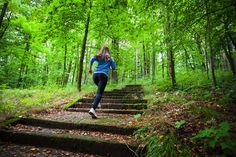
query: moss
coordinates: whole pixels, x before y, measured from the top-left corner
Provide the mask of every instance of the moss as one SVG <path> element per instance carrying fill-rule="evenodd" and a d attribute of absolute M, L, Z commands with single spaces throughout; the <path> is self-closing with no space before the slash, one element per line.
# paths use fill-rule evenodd
<path fill-rule="evenodd" d="M 81 98 L 77 98 L 76 100 L 70 102 L 64 106 L 64 109 L 67 109 L 73 106 L 78 102 L 82 99 Z"/>
<path fill-rule="evenodd" d="M 16 117 L 12 118 L 0 123 L 0 127 L 3 126 L 7 126 L 17 123 L 20 119 L 21 121 L 21 117 Z"/>

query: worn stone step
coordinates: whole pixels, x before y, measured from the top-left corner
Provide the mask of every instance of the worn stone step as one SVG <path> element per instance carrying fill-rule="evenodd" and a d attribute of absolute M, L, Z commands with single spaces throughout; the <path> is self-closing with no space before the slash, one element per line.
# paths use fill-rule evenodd
<path fill-rule="evenodd" d="M 113 103 L 99 103 L 101 104 L 101 108 L 104 109 L 134 109 L 138 110 L 147 109 L 147 104 L 129 104 Z M 77 103 L 73 106 L 70 107 L 81 108 L 88 108 L 92 106 L 92 103 L 87 103 L 79 102 Z"/>
<path fill-rule="evenodd" d="M 144 92 L 142 88 L 131 89 L 127 88 L 124 88 L 120 89 L 115 89 L 111 91 L 113 92 Z"/>
<path fill-rule="evenodd" d="M 14 121 L 11 125 L 21 124 L 26 125 L 41 127 L 47 128 L 62 129 L 78 130 L 91 131 L 97 131 L 107 133 L 117 134 L 124 135 L 133 135 L 133 133 L 139 128 L 137 127 L 124 127 L 120 126 L 96 124 L 80 123 L 73 123 L 56 121 L 48 120 L 33 118 L 19 118 L 18 120 Z"/>
<path fill-rule="evenodd" d="M 127 144 L 114 141 L 106 140 L 99 138 L 76 135 L 66 134 L 61 134 L 55 133 L 55 134 L 48 132 L 40 132 L 34 131 L 30 132 L 18 131 L 13 131 L 4 129 L 0 129 L 0 139 L 3 141 L 12 142 L 18 144 L 30 145 L 34 146 L 54 148 L 59 149 L 85 153 L 101 155 L 107 156 L 122 157 L 127 156 L 131 157 L 135 157 L 136 155 L 133 151 L 137 150 L 137 153 L 137 154 L 141 154 L 138 150 L 141 150 L 135 145 Z"/>
<path fill-rule="evenodd" d="M 121 94 L 125 95 L 132 94 L 140 95 L 141 93 L 141 95 L 145 93 L 142 91 L 134 91 L 136 92 L 130 91 L 105 91 L 104 94 L 112 94 L 116 95 L 114 94 L 120 95 Z"/>
<path fill-rule="evenodd" d="M 107 157 L 105 156 L 97 155 L 84 153 L 69 151 L 56 149 L 54 148 L 41 147 L 26 145 L 15 144 L 11 142 L 4 142 L 0 141 L 0 156 L 3 157 Z"/>
<path fill-rule="evenodd" d="M 117 99 L 141 99 L 142 97 L 140 94 L 139 96 L 132 94 L 134 95 L 109 95 L 111 96 L 107 95 L 103 95 L 102 98 Z M 94 95 L 90 97 L 86 97 L 89 98 L 93 98 L 96 96 Z"/>
<path fill-rule="evenodd" d="M 118 103 L 122 104 L 129 103 L 135 104 L 133 103 L 147 103 L 147 100 L 141 99 L 114 99 L 104 98 L 99 102 L 104 103 Z M 88 103 L 92 103 L 94 99 L 90 98 L 83 98 L 77 101 L 79 102 Z"/>
<path fill-rule="evenodd" d="M 139 93 L 128 93 L 130 94 L 124 93 L 104 93 L 103 96 L 119 96 L 132 97 L 143 97 L 144 95 L 145 94 Z"/>
<path fill-rule="evenodd" d="M 129 84 L 131 85 L 126 85 L 125 88 L 142 88 L 144 86 L 137 84 Z"/>
<path fill-rule="evenodd" d="M 119 109 L 96 109 L 96 112 L 99 113 L 107 113 L 122 114 L 140 114 L 138 113 L 142 114 L 144 111 L 145 110 L 136 110 L 126 109 L 128 110 L 122 109 L 123 110 Z M 65 110 L 69 111 L 80 112 L 87 112 L 91 109 L 89 108 L 68 108 Z"/>

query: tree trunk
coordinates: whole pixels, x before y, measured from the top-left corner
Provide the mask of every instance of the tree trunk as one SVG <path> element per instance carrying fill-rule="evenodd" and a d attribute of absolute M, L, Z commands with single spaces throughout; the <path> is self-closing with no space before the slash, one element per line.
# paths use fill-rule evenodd
<path fill-rule="evenodd" d="M 114 51 L 112 55 L 115 56 L 116 60 L 115 59 L 116 65 L 116 71 L 114 72 L 112 72 L 112 79 L 114 83 L 118 83 L 118 75 L 117 71 L 118 73 L 118 68 L 120 64 L 120 61 L 119 56 L 120 58 L 119 53 L 119 40 L 115 38 L 113 38 L 112 41 L 112 45 L 113 49 L 115 52 L 114 54 Z"/>
<path fill-rule="evenodd" d="M 154 47 L 154 43 L 152 43 L 152 83 L 156 82 L 155 81 L 156 71 L 156 55 Z"/>
<path fill-rule="evenodd" d="M 144 78 L 147 74 L 147 66 L 146 55 L 146 51 L 144 41 L 143 42 L 143 72 Z"/>
<path fill-rule="evenodd" d="M 3 24 L 3 19 L 5 15 L 8 4 L 8 2 L 7 2 L 5 3 L 4 4 L 4 5 L 2 9 L 2 11 L 0 15 L 0 41 L 2 39 L 8 27 L 10 22 L 10 18 L 8 18 L 8 26 L 7 24 L 4 28 L 3 26 L 2 22 Z M 10 15 L 11 17 L 11 12 Z"/>
<path fill-rule="evenodd" d="M 236 72 L 234 60 L 232 56 L 232 49 L 231 44 L 229 38 L 230 37 L 226 37 L 227 44 L 226 42 L 228 51 L 225 51 L 226 57 L 230 65 L 231 70 L 234 76 L 235 74 L 236 76 Z"/>
<path fill-rule="evenodd" d="M 163 54 L 161 51 L 161 55 L 162 65 L 162 77 L 164 80 L 164 68 L 165 66 Z"/>
<path fill-rule="evenodd" d="M 84 77 L 84 84 L 87 84 L 88 76 L 87 78 L 88 70 L 87 71 L 88 64 L 87 66 L 88 62 L 88 57 L 89 59 L 88 54 L 89 50 L 88 49 L 90 48 L 87 48 L 87 51 L 85 57 L 85 64 Z"/>
<path fill-rule="evenodd" d="M 176 85 L 175 72 L 174 57 L 173 51 L 172 48 L 168 50 L 168 61 L 170 76 L 171 76 L 172 86 L 175 87 Z"/>
<path fill-rule="evenodd" d="M 87 18 L 87 20 L 85 26 L 85 30 L 82 46 L 80 60 L 79 70 L 78 79 L 78 85 L 77 87 L 80 92 L 81 90 L 82 75 L 83 71 L 83 64 L 85 52 L 87 39 L 89 27 L 90 21 L 90 12 Z"/>
<path fill-rule="evenodd" d="M 63 70 L 62 81 L 62 85 L 65 86 L 67 81 L 66 82 L 66 77 L 67 73 L 66 75 L 67 67 L 66 69 L 67 59 L 67 45 L 65 42 L 64 53 L 64 65 Z"/>
<path fill-rule="evenodd" d="M 75 77 L 76 79 L 76 75 L 77 63 L 77 59 L 74 63 L 73 70 L 72 80 L 71 84 L 73 85 L 74 83 Z"/>
<path fill-rule="evenodd" d="M 72 60 L 70 60 L 68 67 L 68 69 L 66 73 L 64 82 L 64 86 L 66 86 L 69 80 L 69 77 L 71 72 L 72 64 Z"/>
<path fill-rule="evenodd" d="M 7 10 L 8 4 L 8 2 L 5 2 L 2 9 L 0 16 L 0 28 L 2 28 L 3 19 Z"/>
<path fill-rule="evenodd" d="M 185 66 L 187 73 L 188 71 L 188 61 L 189 57 L 186 49 L 185 48 L 184 46 L 184 54 Z"/>
<path fill-rule="evenodd" d="M 150 76 L 150 55 L 148 47 L 146 47 L 146 64 L 147 68 L 146 66 L 147 72 L 148 79 Z M 147 44 L 147 46 L 148 46 L 148 45 Z"/>
<path fill-rule="evenodd" d="M 24 75 L 24 72 L 26 67 L 25 60 L 26 54 L 28 54 L 30 49 L 30 45 L 28 39 L 28 37 L 26 37 L 27 39 L 26 40 L 27 42 L 25 44 L 25 49 L 24 53 L 22 57 L 20 68 L 20 70 L 18 78 L 17 87 L 24 87 L 22 86 L 24 82 L 24 79 L 22 75 Z"/>
<path fill-rule="evenodd" d="M 211 35 L 212 29 L 210 15 L 209 16 L 208 12 L 210 8 L 209 9 L 208 4 L 206 1 L 206 5 L 207 21 L 207 26 L 208 38 L 208 42 L 210 54 L 211 71 L 213 83 L 213 84 L 215 88 L 217 84 L 215 74 L 215 70 L 214 59 L 214 55 L 212 47 L 212 37 L 211 39 L 212 33 Z"/>
<path fill-rule="evenodd" d="M 203 52 L 201 48 L 201 42 L 200 35 L 198 34 L 196 34 L 196 42 L 200 55 L 204 57 Z M 203 70 L 206 70 L 206 65 L 205 67 L 204 59 L 202 62 L 202 66 Z"/>
<path fill-rule="evenodd" d="M 166 43 L 168 48 L 167 52 L 168 68 L 169 74 L 171 78 L 173 88 L 174 87 L 176 86 L 175 71 L 174 57 L 174 53 L 171 45 L 171 38 L 168 36 L 171 32 L 170 33 L 171 29 L 171 19 L 169 7 L 169 0 L 166 0 L 166 12 L 167 17 L 166 22 L 167 22 L 166 27 L 166 32 L 167 36 Z"/>

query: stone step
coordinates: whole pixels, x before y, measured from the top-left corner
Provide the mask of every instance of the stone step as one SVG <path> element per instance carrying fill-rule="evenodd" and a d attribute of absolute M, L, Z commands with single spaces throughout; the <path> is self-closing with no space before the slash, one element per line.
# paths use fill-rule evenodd
<path fill-rule="evenodd" d="M 134 157 L 138 154 L 142 154 L 137 150 L 141 150 L 136 145 L 118 142 L 110 140 L 103 140 L 105 139 L 89 136 L 82 136 L 74 134 L 62 133 L 52 133 L 49 131 L 44 130 L 45 132 L 35 130 L 34 132 L 34 128 L 32 131 L 27 130 L 27 131 L 23 130 L 23 131 L 14 130 L 0 129 L 0 137 L 1 141 L 14 142 L 12 143 L 27 145 L 53 148 L 78 152 L 93 154 L 101 155 L 106 156 L 123 157 L 125 156 Z M 138 152 L 135 154 L 136 153 L 132 152 L 136 150 Z"/>
<path fill-rule="evenodd" d="M 103 95 L 102 98 L 117 99 L 140 99 L 143 97 L 141 95 L 137 96 L 138 95 L 116 95 L 118 96 L 114 95 L 109 95 L 111 96 L 107 95 Z M 86 98 L 93 98 L 96 96 L 94 95 L 92 96 Z"/>
<path fill-rule="evenodd" d="M 134 109 L 138 110 L 147 109 L 147 104 L 128 104 L 112 103 L 100 103 L 101 105 L 101 109 Z M 92 103 L 87 103 L 79 102 L 77 103 L 73 106 L 70 107 L 81 108 L 88 108 L 92 106 Z"/>
<path fill-rule="evenodd" d="M 116 99 L 102 98 L 100 102 L 103 103 L 118 103 L 122 104 L 129 103 L 133 104 L 136 103 L 147 103 L 147 100 L 141 99 Z M 78 101 L 79 102 L 88 103 L 92 103 L 94 99 L 88 98 L 83 98 Z"/>
<path fill-rule="evenodd" d="M 141 94 L 134 94 L 136 93 L 131 94 L 133 93 L 128 94 L 124 93 L 104 93 L 103 96 L 109 96 L 107 97 L 112 96 L 119 96 L 132 97 L 130 98 L 135 97 L 143 97 L 144 95 L 140 93 Z"/>
<path fill-rule="evenodd" d="M 55 149 L 56 148 L 38 147 L 34 146 L 26 145 L 15 144 L 11 142 L 4 142 L 0 141 L 0 152 L 1 152 L 0 156 L 3 157 L 107 157 L 105 156 L 97 155 L 85 153 L 76 152 L 63 150 Z"/>
<path fill-rule="evenodd" d="M 104 94 L 112 94 L 116 95 L 114 94 L 120 95 L 121 94 L 125 95 L 132 94 L 141 95 L 145 93 L 142 91 L 134 91 L 136 92 L 132 91 L 105 91 Z"/>
<path fill-rule="evenodd" d="M 115 89 L 111 91 L 113 92 L 144 92 L 142 88 L 132 89 L 127 88 L 124 88 L 120 89 Z"/>
<path fill-rule="evenodd" d="M 64 122 L 48 120 L 35 118 L 20 118 L 16 121 L 13 121 L 15 122 L 10 124 L 13 125 L 20 124 L 27 125 L 41 127 L 47 128 L 60 129 L 76 130 L 91 131 L 97 131 L 107 133 L 117 134 L 124 135 L 133 135 L 134 132 L 140 128 L 136 127 L 126 127 L 110 125 L 97 124 L 79 123 Z"/>
<path fill-rule="evenodd" d="M 129 84 L 131 85 L 126 85 L 125 88 L 143 88 L 143 86 L 138 84 Z"/>
<path fill-rule="evenodd" d="M 126 109 L 128 110 L 122 109 L 123 110 L 119 109 L 96 109 L 96 112 L 99 113 L 107 113 L 122 114 L 139 114 L 139 113 L 141 114 L 145 111 L 143 110 L 136 110 Z M 87 112 L 91 109 L 89 108 L 68 108 L 65 110 L 69 111 L 76 112 Z"/>

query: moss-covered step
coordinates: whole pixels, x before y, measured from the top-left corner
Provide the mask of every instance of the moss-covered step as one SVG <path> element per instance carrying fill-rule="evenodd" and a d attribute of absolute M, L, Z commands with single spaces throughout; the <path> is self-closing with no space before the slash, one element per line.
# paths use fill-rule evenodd
<path fill-rule="evenodd" d="M 0 129 L 0 140 L 9 142 L 10 141 L 14 143 L 28 145 L 53 148 L 78 152 L 93 154 L 108 156 L 117 157 L 122 157 L 126 156 L 130 157 L 134 157 L 141 154 L 141 151 L 138 151 L 139 150 L 137 146 L 129 144 L 112 141 L 106 140 L 104 140 L 100 138 L 91 137 L 67 134 L 59 134 L 36 132 L 32 132 L 12 131 L 8 130 Z M 133 151 L 137 151 L 136 155 Z"/>
<path fill-rule="evenodd" d="M 34 126 L 47 128 L 64 129 L 76 130 L 93 131 L 97 131 L 107 133 L 117 134 L 124 135 L 133 135 L 133 133 L 139 128 L 137 127 L 129 127 L 109 125 L 96 124 L 80 123 L 72 123 L 56 121 L 40 119 L 32 118 L 22 118 L 16 122 L 14 122 L 14 125 L 19 124 Z"/>
<path fill-rule="evenodd" d="M 147 109 L 147 104 L 127 104 L 111 103 L 99 103 L 101 104 L 101 108 L 104 109 L 133 109 L 140 110 Z M 79 102 L 77 103 L 73 106 L 70 107 L 79 108 L 87 108 L 91 107 L 91 103 L 87 103 Z"/>
<path fill-rule="evenodd" d="M 114 99 L 104 98 L 99 102 L 104 103 L 147 103 L 147 100 L 141 99 Z M 83 98 L 77 101 L 79 102 L 88 103 L 92 103 L 94 99 L 88 98 Z"/>
<path fill-rule="evenodd" d="M 133 110 L 129 109 L 125 110 L 126 109 L 97 109 L 96 112 L 101 113 L 107 113 L 122 114 L 141 114 L 145 111 L 143 110 L 135 110 L 131 109 Z M 66 110 L 68 111 L 81 112 L 88 112 L 90 108 L 67 108 Z"/>

